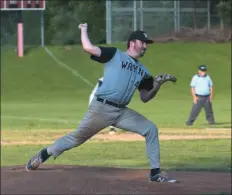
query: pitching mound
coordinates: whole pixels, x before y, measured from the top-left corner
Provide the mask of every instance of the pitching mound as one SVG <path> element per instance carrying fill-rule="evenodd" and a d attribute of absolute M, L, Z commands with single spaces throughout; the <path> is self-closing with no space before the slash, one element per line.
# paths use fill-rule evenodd
<path fill-rule="evenodd" d="M 211 193 L 209 194 L 231 193 L 231 180 L 230 173 L 213 173 L 207 172 L 203 173 L 189 172 L 170 172 L 169 176 L 177 178 L 181 183 L 163 183 L 149 182 L 147 177 L 149 170 L 124 169 L 112 168 L 91 167 L 52 165 L 43 165 L 38 170 L 30 172 L 25 171 L 25 168 L 21 166 L 1 168 L 1 194 L 166 194 L 198 194 Z"/>

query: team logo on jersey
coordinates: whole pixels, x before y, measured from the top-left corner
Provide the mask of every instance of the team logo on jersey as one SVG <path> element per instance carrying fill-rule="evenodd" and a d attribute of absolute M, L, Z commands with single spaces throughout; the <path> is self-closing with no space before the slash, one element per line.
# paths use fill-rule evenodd
<path fill-rule="evenodd" d="M 140 66 L 133 64 L 130 62 L 128 62 L 122 61 L 122 69 L 124 69 L 128 70 L 132 72 L 132 71 L 136 72 L 140 75 L 141 75 L 142 78 L 144 75 L 144 71 Z"/>

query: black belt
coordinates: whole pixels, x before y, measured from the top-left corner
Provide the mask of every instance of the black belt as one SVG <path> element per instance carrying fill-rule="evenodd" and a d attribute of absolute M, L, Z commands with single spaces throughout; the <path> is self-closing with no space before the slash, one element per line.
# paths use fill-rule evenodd
<path fill-rule="evenodd" d="M 201 97 L 209 97 L 211 95 L 201 95 L 195 94 L 196 96 Z"/>
<path fill-rule="evenodd" d="M 127 106 L 120 104 L 119 104 L 109 101 L 105 99 L 99 98 L 96 99 L 96 100 L 103 103 L 113 106 L 119 108 L 124 108 Z"/>

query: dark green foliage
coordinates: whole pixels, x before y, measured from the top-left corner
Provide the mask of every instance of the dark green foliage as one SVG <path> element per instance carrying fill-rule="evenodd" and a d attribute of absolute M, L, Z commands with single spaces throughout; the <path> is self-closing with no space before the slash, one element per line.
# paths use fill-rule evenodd
<path fill-rule="evenodd" d="M 232 7 L 232 1 L 224 0 L 225 1 L 220 1 L 220 3 L 218 3 L 216 7 L 217 9 L 217 11 L 224 24 L 230 25 L 231 27 Z"/>
<path fill-rule="evenodd" d="M 57 44 L 62 45 L 71 45 L 80 43 L 80 32 L 78 28 L 78 24 L 84 22 L 88 23 L 89 27 L 88 30 L 91 41 L 95 44 L 106 43 L 106 13 L 105 0 L 46 0 L 46 9 L 44 12 L 45 45 Z M 40 38 L 41 34 L 40 29 L 40 16 L 41 12 L 37 11 L 23 11 L 21 17 L 24 24 L 24 40 L 25 46 L 39 46 L 41 42 Z M 1 45 L 10 45 L 17 46 L 17 23 L 19 19 L 19 12 L 15 11 L 1 11 Z M 150 33 L 155 36 L 164 34 L 172 30 L 173 22 L 173 15 L 165 13 L 152 13 L 148 12 L 144 14 L 144 29 L 154 29 Z M 133 12 L 126 15 L 114 15 L 112 19 L 112 26 L 113 30 L 112 39 L 117 41 L 124 39 L 133 28 Z M 222 23 L 225 27 L 231 26 L 231 0 L 212 0 L 210 3 L 210 11 L 212 15 L 214 14 L 220 16 Z M 204 19 L 205 15 L 198 13 L 193 21 L 192 13 L 185 15 L 181 11 L 181 22 L 182 26 L 192 27 L 193 26 L 201 28 L 205 24 Z M 195 1 L 181 1 L 180 7 L 194 7 L 199 8 L 206 5 L 203 0 L 197 0 Z M 158 1 L 144 1 L 144 7 L 162 7 L 163 5 Z M 129 1 L 113 1 L 112 6 L 115 7 L 119 4 L 123 7 L 130 6 L 131 8 L 134 4 Z M 173 7 L 173 2 L 170 1 L 164 5 L 169 7 Z M 152 21 L 152 27 L 148 24 L 151 24 L 146 21 Z M 164 24 L 163 20 L 167 21 Z"/>
<path fill-rule="evenodd" d="M 91 40 L 95 43 L 105 43 L 105 1 L 79 1 L 67 0 L 65 1 L 47 1 L 48 3 L 46 13 L 47 18 L 46 25 L 47 25 L 46 30 L 46 44 L 66 44 L 71 45 L 75 44 L 80 43 L 80 32 L 78 28 L 79 23 L 83 22 L 87 22 L 89 26 L 88 30 L 89 32 L 89 36 L 91 36 Z"/>
<path fill-rule="evenodd" d="M 79 23 L 87 22 L 89 26 L 88 32 L 92 42 L 96 44 L 105 43 L 105 1 L 98 0 L 94 1 L 60 0 L 53 1 L 48 0 L 46 3 L 46 9 L 44 12 L 44 35 L 46 45 L 57 44 L 63 45 L 66 44 L 71 45 L 80 43 L 80 32 L 78 28 Z M 1 11 L 1 45 L 16 46 L 17 44 L 17 24 L 21 15 L 24 26 L 24 40 L 25 46 L 39 46 L 41 42 L 40 38 L 41 34 L 41 17 L 41 11 Z"/>

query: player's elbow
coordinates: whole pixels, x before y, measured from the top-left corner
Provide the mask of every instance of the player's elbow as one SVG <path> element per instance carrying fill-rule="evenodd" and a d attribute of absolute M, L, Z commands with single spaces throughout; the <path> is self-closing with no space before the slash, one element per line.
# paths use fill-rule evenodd
<path fill-rule="evenodd" d="M 140 98 L 143 103 L 146 103 L 150 100 L 148 98 L 142 97 Z"/>
<path fill-rule="evenodd" d="M 145 90 L 140 90 L 140 98 L 143 103 L 147 103 L 149 101 L 149 97 L 147 91 Z"/>
<path fill-rule="evenodd" d="M 93 50 L 91 45 L 86 45 L 82 44 L 84 45 L 82 46 L 84 51 L 88 53 L 91 53 L 92 51 Z"/>
<path fill-rule="evenodd" d="M 150 100 L 142 100 L 143 103 L 146 103 Z"/>
<path fill-rule="evenodd" d="M 92 45 L 83 45 L 83 50 L 89 54 L 95 56 L 100 57 L 101 56 L 101 52 L 100 48 Z"/>

